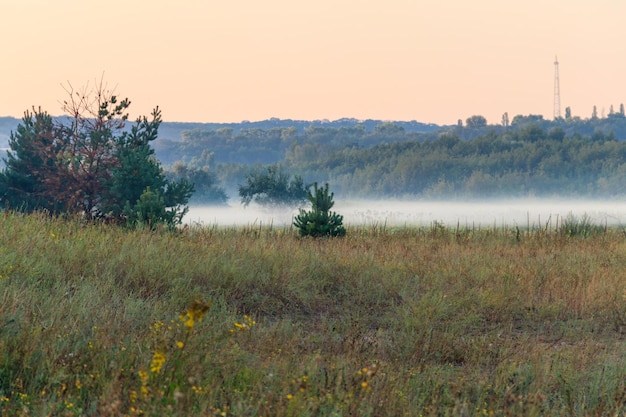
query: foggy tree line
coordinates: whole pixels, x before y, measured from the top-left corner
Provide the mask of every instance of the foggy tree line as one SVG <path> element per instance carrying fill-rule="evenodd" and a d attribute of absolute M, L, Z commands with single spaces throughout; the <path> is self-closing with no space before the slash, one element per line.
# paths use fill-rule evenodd
<path fill-rule="evenodd" d="M 322 160 L 291 159 L 287 161 L 292 171 L 301 173 L 305 177 L 327 173 L 327 179 L 342 196 L 361 197 L 406 197 L 445 198 L 452 197 L 475 198 L 511 196 L 564 196 L 607 197 L 623 195 L 622 186 L 626 180 L 626 143 L 615 140 L 612 135 L 597 133 L 592 137 L 566 136 L 562 129 L 556 128 L 547 131 L 535 125 L 530 125 L 522 129 L 500 133 L 493 132 L 470 140 L 462 140 L 453 133 L 441 135 L 438 139 L 421 142 L 394 143 L 367 149 L 346 149 Z"/>
<path fill-rule="evenodd" d="M 229 198 L 237 200 L 237 189 L 260 167 L 278 164 L 290 175 L 300 175 L 307 184 L 329 182 L 338 196 L 365 197 L 375 196 L 432 198 L 519 195 L 617 196 L 621 194 L 624 174 L 622 140 L 626 138 L 626 118 L 620 110 L 609 112 L 609 116 L 584 119 L 570 116 L 555 120 L 546 120 L 540 115 L 504 116 L 498 125 L 489 125 L 483 116 L 472 116 L 456 125 L 431 130 L 430 125 L 423 131 L 412 130 L 399 123 L 383 123 L 363 125 L 355 121 L 336 124 L 312 124 L 307 127 L 279 124 L 263 130 L 254 124 L 242 124 L 212 129 L 195 128 L 183 131 L 180 140 L 158 138 L 151 143 L 169 181 L 184 179 L 195 185 L 195 192 L 190 200 L 192 204 L 226 203 Z"/>
<path fill-rule="evenodd" d="M 248 164 L 271 164 L 281 161 L 289 149 L 296 145 L 313 146 L 314 151 L 342 148 L 346 146 L 359 147 L 368 147 L 383 143 L 425 139 L 437 137 L 437 133 L 433 131 L 421 132 L 405 130 L 402 126 L 395 123 L 381 123 L 369 131 L 362 125 L 334 127 L 321 127 L 312 125 L 300 131 L 294 127 L 280 127 L 268 129 L 250 128 L 235 129 L 231 128 L 220 128 L 211 130 L 197 129 L 181 131 L 181 140 L 162 139 L 156 145 L 157 154 L 164 164 L 171 164 L 177 161 L 198 165 L 193 159 L 207 150 L 211 152 L 215 161 L 222 163 Z"/>
<path fill-rule="evenodd" d="M 626 142 L 617 139 L 626 138 L 626 119 L 618 116 L 594 120 L 582 120 L 575 118 L 546 121 L 540 115 L 514 116 L 508 125 L 487 125 L 482 117 L 472 117 L 466 125 L 448 127 L 437 132 L 408 132 L 392 123 L 380 124 L 370 131 L 358 126 L 334 128 L 310 127 L 301 133 L 295 129 L 281 128 L 266 130 L 255 129 L 202 131 L 198 130 L 185 132 L 182 141 L 170 144 L 170 158 L 176 157 L 178 168 L 209 171 L 211 184 L 232 197 L 236 196 L 236 189 L 260 166 L 278 164 L 288 173 L 301 176 L 306 183 L 329 182 L 340 197 L 478 198 L 504 196 L 563 196 L 606 197 L 619 196 L 626 177 Z"/>

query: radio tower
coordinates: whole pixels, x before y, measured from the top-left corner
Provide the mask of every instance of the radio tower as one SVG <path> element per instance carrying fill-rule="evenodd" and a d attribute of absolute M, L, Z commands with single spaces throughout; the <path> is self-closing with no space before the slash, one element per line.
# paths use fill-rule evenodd
<path fill-rule="evenodd" d="M 554 119 L 561 118 L 560 94 L 559 71 L 559 66 L 558 59 L 555 55 L 555 60 L 554 65 L 555 69 L 554 82 L 554 104 L 553 113 Z"/>

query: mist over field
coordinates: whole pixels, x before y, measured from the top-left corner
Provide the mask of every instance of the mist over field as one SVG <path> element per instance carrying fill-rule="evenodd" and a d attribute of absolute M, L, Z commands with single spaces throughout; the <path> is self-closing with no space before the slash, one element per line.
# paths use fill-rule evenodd
<path fill-rule="evenodd" d="M 555 225 L 570 216 L 581 218 L 585 217 L 595 224 L 614 226 L 626 226 L 626 202 L 619 201 L 548 199 L 510 199 L 463 202 L 457 201 L 447 201 L 337 200 L 332 210 L 344 216 L 344 225 L 428 226 L 436 222 L 449 226 L 473 227 L 508 226 L 532 227 L 543 226 L 549 223 Z M 186 224 L 212 226 L 267 226 L 271 225 L 278 226 L 290 225 L 298 213 L 298 209 L 271 209 L 252 204 L 245 208 L 236 201 L 231 201 L 227 207 L 205 206 L 192 206 L 184 219 Z"/>

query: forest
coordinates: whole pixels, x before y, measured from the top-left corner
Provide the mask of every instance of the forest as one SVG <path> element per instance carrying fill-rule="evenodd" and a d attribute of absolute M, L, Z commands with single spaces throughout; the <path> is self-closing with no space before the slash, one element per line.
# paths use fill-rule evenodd
<path fill-rule="evenodd" d="M 623 196 L 622 186 L 626 177 L 626 119 L 621 105 L 619 111 L 600 116 L 594 112 L 590 118 L 571 117 L 567 110 L 565 119 L 547 120 L 540 115 L 518 115 L 511 118 L 505 113 L 500 124 L 490 124 L 481 116 L 472 116 L 453 125 L 441 126 L 426 123 L 352 119 L 304 121 L 272 119 L 260 122 L 222 123 L 161 123 L 158 136 L 151 144 L 169 179 L 174 180 L 183 178 L 195 184 L 195 192 L 191 199 L 191 204 L 219 204 L 238 199 L 237 191 L 250 175 L 262 168 L 276 165 L 285 173 L 302 177 L 307 184 L 328 182 L 339 198 L 478 199 L 501 197 L 555 197 L 618 198 Z M 0 118 L 0 136 L 8 138 L 18 121 L 11 118 Z"/>
<path fill-rule="evenodd" d="M 182 130 L 180 140 L 158 139 L 155 144 L 156 154 L 165 166 L 173 166 L 175 171 L 186 170 L 208 172 L 214 186 L 221 187 L 230 198 L 236 197 L 237 188 L 251 172 L 259 167 L 276 164 L 288 173 L 301 176 L 306 183 L 329 182 L 339 197 L 346 198 L 426 198 L 430 199 L 512 197 L 585 197 L 612 198 L 622 196 L 626 172 L 626 118 L 620 113 L 612 113 L 607 117 L 586 119 L 572 118 L 549 121 L 538 115 L 518 116 L 500 125 L 488 125 L 481 116 L 473 116 L 455 126 L 446 126 L 435 129 L 410 130 L 395 122 L 382 122 L 370 129 L 357 123 L 350 126 L 310 126 L 300 130 L 294 126 L 265 129 L 230 128 Z"/>

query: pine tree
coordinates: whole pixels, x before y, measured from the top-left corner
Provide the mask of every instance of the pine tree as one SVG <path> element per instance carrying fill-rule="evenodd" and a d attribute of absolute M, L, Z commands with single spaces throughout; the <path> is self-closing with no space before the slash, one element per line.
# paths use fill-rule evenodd
<path fill-rule="evenodd" d="M 329 193 L 329 186 L 327 182 L 323 188 L 318 188 L 318 184 L 314 182 L 313 191 L 307 190 L 307 198 L 313 207 L 310 211 L 300 210 L 294 221 L 294 226 L 298 228 L 301 236 L 321 237 L 328 236 L 334 237 L 346 235 L 346 230 L 343 226 L 343 216 L 329 210 L 334 206 L 333 198 L 335 193 Z"/>
<path fill-rule="evenodd" d="M 180 223 L 187 209 L 186 205 L 193 191 L 193 185 L 186 180 L 174 181 L 167 180 L 150 144 L 157 136 L 162 117 L 157 107 L 149 120 L 145 117 L 139 118 L 129 130 L 125 128 L 130 101 L 124 99 L 120 101 L 100 84 L 95 90 L 78 92 L 68 89 L 69 99 L 64 102 L 64 110 L 71 117 L 55 120 L 42 110 L 26 113 L 22 123 L 11 137 L 9 144 L 11 149 L 5 159 L 6 168 L 0 174 L 0 206 L 28 211 L 45 210 L 53 214 L 64 212 L 81 215 L 92 220 L 103 220 L 131 225 L 165 223 L 171 227 Z"/>
<path fill-rule="evenodd" d="M 67 209 L 58 197 L 59 187 L 55 185 L 54 179 L 60 177 L 62 167 L 57 163 L 63 147 L 57 138 L 58 129 L 55 125 L 51 116 L 45 112 L 33 109 L 32 112 L 26 111 L 21 123 L 15 132 L 11 132 L 9 143 L 10 148 L 4 161 L 6 167 L 0 174 L 0 202 L 3 207 L 27 211 L 38 209 L 46 210 L 52 213 L 57 213 Z"/>
<path fill-rule="evenodd" d="M 151 120 L 145 117 L 139 118 L 130 131 L 116 139 L 115 156 L 118 162 L 111 170 L 110 180 L 102 204 L 102 210 L 104 215 L 110 218 L 117 219 L 124 218 L 127 223 L 153 226 L 157 223 L 165 223 L 171 226 L 180 223 L 188 208 L 184 207 L 193 192 L 193 185 L 184 179 L 177 181 L 167 180 L 163 171 L 156 159 L 154 149 L 150 146 L 150 142 L 156 139 L 158 134 L 158 128 L 161 122 L 161 114 L 158 108 L 153 111 Z M 145 215 L 145 208 L 148 204 L 152 207 L 149 216 Z M 160 208 L 155 207 L 160 204 Z"/>

